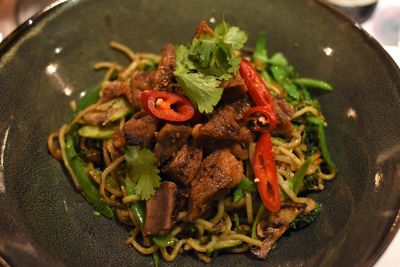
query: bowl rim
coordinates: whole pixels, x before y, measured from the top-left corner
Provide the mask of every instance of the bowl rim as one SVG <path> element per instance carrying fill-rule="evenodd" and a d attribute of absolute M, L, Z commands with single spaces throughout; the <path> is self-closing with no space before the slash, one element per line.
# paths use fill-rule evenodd
<path fill-rule="evenodd" d="M 389 67 L 387 68 L 396 79 L 397 88 L 400 94 L 400 67 L 376 39 L 365 30 L 364 30 L 360 24 L 352 19 L 348 14 L 331 4 L 330 4 L 324 0 L 318 0 L 315 2 L 336 16 L 340 20 L 350 25 L 350 27 L 362 37 L 373 48 Z M 13 43 L 18 41 L 25 33 L 39 21 L 56 10 L 60 8 L 69 2 L 78 2 L 81 0 L 56 0 L 56 1 L 44 7 L 37 13 L 25 21 L 16 28 L 0 42 L 0 62 L 6 52 L 12 47 Z M 400 234 L 400 194 L 399 196 L 397 207 L 397 214 L 396 214 L 391 228 L 375 251 L 370 254 L 363 264 L 363 265 L 370 266 L 374 265 L 381 257 L 392 242 L 396 234 Z M 3 254 L 0 250 L 0 264 L 4 264 L 6 266 L 10 266 L 2 255 Z"/>

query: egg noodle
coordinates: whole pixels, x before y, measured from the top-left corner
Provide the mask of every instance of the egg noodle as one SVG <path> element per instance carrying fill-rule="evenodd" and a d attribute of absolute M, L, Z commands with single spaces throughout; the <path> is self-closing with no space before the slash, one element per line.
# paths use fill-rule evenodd
<path fill-rule="evenodd" d="M 227 253 L 244 253 L 255 247 L 262 247 L 263 242 L 254 231 L 259 220 L 268 213 L 262 204 L 257 192 L 246 191 L 238 201 L 233 202 L 231 194 L 221 198 L 215 202 L 215 206 L 202 217 L 190 222 L 186 219 L 186 212 L 180 212 L 177 217 L 177 222 L 169 234 L 175 237 L 175 242 L 166 246 L 158 246 L 148 237 L 143 237 L 141 227 L 128 205 L 141 200 L 139 195 L 129 195 L 123 183 L 121 175 L 127 175 L 124 155 L 114 147 L 111 138 L 102 141 L 102 158 L 104 166 L 101 172 L 96 171 L 92 163 L 86 161 L 86 167 L 91 179 L 95 184 L 102 201 L 111 207 L 116 218 L 123 223 L 133 226 L 129 237 L 125 243 L 130 245 L 142 254 L 156 254 L 160 253 L 165 261 L 172 261 L 180 254 L 190 251 L 202 261 L 207 263 L 211 261 L 215 251 L 223 251 Z M 292 132 L 284 138 L 272 136 L 273 152 L 275 158 L 280 188 L 290 201 L 307 204 L 306 210 L 311 211 L 315 208 L 316 203 L 313 199 L 298 195 L 285 183 L 292 178 L 309 157 L 310 161 L 305 175 L 312 178 L 313 183 L 309 190 L 324 190 L 324 182 L 335 177 L 335 170 L 328 171 L 322 166 L 325 162 L 320 149 L 316 149 L 309 155 L 309 147 L 304 138 L 308 122 L 300 119 L 304 115 L 311 114 L 320 119 L 325 120 L 319 109 L 311 105 L 304 105 L 300 107 L 294 107 L 295 111 L 291 118 L 294 128 Z M 111 42 L 110 47 L 123 53 L 130 61 L 129 65 L 125 66 L 115 62 L 99 62 L 94 65 L 95 70 L 104 69 L 105 73 L 101 86 L 103 90 L 110 82 L 112 76 L 117 74 L 118 80 L 128 85 L 130 79 L 144 70 L 149 63 L 156 64 L 160 61 L 160 55 L 148 53 L 136 53 L 124 45 L 116 42 Z M 50 134 L 48 138 L 48 149 L 53 157 L 63 162 L 77 188 L 81 191 L 82 187 L 71 166 L 66 153 L 66 135 L 77 125 L 84 125 L 83 116 L 101 105 L 100 100 L 76 114 L 70 122 L 65 124 L 57 131 Z M 78 140 L 79 151 L 86 151 L 89 139 L 80 136 Z M 282 88 L 280 84 L 266 82 L 272 94 L 276 95 Z M 254 144 L 250 144 L 249 149 L 250 161 L 251 165 L 254 151 Z M 123 129 L 125 118 L 118 121 L 119 128 Z M 76 109 L 76 103 L 72 102 L 71 106 Z M 256 177 L 248 177 L 252 180 Z"/>

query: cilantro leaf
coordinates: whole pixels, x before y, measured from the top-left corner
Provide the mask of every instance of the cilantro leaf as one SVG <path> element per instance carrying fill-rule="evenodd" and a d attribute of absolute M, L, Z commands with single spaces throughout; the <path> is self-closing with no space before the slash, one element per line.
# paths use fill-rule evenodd
<path fill-rule="evenodd" d="M 224 42 L 232 46 L 232 49 L 237 50 L 241 49 L 247 40 L 247 34 L 243 31 L 242 31 L 237 27 L 229 27 L 224 37 Z"/>
<path fill-rule="evenodd" d="M 151 151 L 147 149 L 142 149 L 137 146 L 128 146 L 125 152 L 125 158 L 128 169 L 128 174 L 134 184 L 135 189 L 135 193 L 141 197 L 142 199 L 147 200 L 155 194 L 155 189 L 159 187 L 161 178 L 158 174 L 159 174 L 159 170 L 156 166 L 157 159 Z"/>
<path fill-rule="evenodd" d="M 199 73 L 195 73 L 175 72 L 176 79 L 182 87 L 185 94 L 191 101 L 196 103 L 200 112 L 204 112 L 209 113 L 213 111 L 213 107 L 218 103 L 221 97 L 224 88 L 219 87 L 220 82 L 216 78 L 212 76 L 205 76 Z"/>
<path fill-rule="evenodd" d="M 177 46 L 175 50 L 176 62 L 176 70 L 174 74 L 184 93 L 192 102 L 196 104 L 200 112 L 211 113 L 221 98 L 223 90 L 221 86 L 221 81 L 230 79 L 236 74 L 239 68 L 240 61 L 240 57 L 235 55 L 234 51 L 242 48 L 247 39 L 247 34 L 236 27 L 232 27 L 223 22 L 216 26 L 213 35 L 202 35 L 198 38 L 193 39 L 192 43 L 189 47 L 182 45 Z"/>

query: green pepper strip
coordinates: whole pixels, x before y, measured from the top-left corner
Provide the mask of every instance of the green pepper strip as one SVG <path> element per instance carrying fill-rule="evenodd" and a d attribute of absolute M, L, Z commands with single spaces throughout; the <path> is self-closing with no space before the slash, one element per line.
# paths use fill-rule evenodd
<path fill-rule="evenodd" d="M 79 99 L 79 100 L 77 103 L 75 112 L 76 114 L 93 104 L 94 104 L 99 100 L 100 96 L 101 87 L 99 86 L 92 90 L 87 92 L 86 95 Z"/>
<path fill-rule="evenodd" d="M 257 38 L 255 48 L 254 47 L 253 59 L 256 63 L 256 65 L 261 65 L 264 69 L 266 65 L 268 60 L 268 59 L 266 47 L 266 38 L 265 34 L 261 33 L 260 33 Z"/>
<path fill-rule="evenodd" d="M 243 189 L 239 187 L 235 188 L 235 189 L 233 193 L 233 203 L 237 203 L 243 196 Z"/>
<path fill-rule="evenodd" d="M 306 174 L 308 168 L 311 162 L 311 158 L 308 158 L 300 167 L 298 170 L 290 180 L 287 181 L 290 182 L 289 187 L 290 188 L 291 188 L 296 195 L 299 193 L 303 185 L 303 181 Z"/>
<path fill-rule="evenodd" d="M 235 189 L 233 192 L 233 203 L 237 203 L 243 196 L 244 191 L 252 192 L 256 192 L 257 190 L 255 183 L 248 178 L 246 177 L 244 177 L 239 184 Z"/>
<path fill-rule="evenodd" d="M 129 205 L 130 208 L 134 216 L 139 224 L 141 228 L 143 228 L 145 221 L 145 208 L 144 204 L 146 204 L 142 201 L 138 201 Z M 128 195 L 134 195 L 135 193 L 134 186 L 133 182 L 129 179 L 125 179 L 125 188 L 127 192 Z"/>
<path fill-rule="evenodd" d="M 254 239 L 259 239 L 256 232 L 257 225 L 258 223 L 264 215 L 266 211 L 265 205 L 261 204 L 256 216 L 253 223 L 251 231 L 251 237 Z"/>
<path fill-rule="evenodd" d="M 153 243 L 160 247 L 172 246 L 176 243 L 176 239 L 175 238 L 172 234 L 168 233 L 168 234 L 162 236 L 158 236 L 152 237 L 152 241 L 155 242 Z"/>
<path fill-rule="evenodd" d="M 303 181 L 306 174 L 308 168 L 311 162 L 311 158 L 308 158 L 300 167 L 291 179 L 287 180 L 285 182 L 290 189 L 294 192 L 296 196 L 301 190 L 303 186 Z M 290 198 L 284 193 L 286 192 L 281 191 L 281 199 L 284 200 Z"/>
<path fill-rule="evenodd" d="M 154 266 L 157 267 L 159 266 L 159 256 L 158 251 L 156 251 L 152 253 L 154 261 Z"/>
<path fill-rule="evenodd" d="M 106 217 L 111 218 L 114 216 L 113 210 L 101 200 L 100 196 L 96 188 L 89 179 L 89 175 L 84 163 L 84 162 L 77 154 L 74 147 L 74 142 L 72 136 L 68 134 L 65 149 L 66 155 L 69 163 L 78 181 L 82 188 L 83 195 L 88 202 L 93 205 L 96 210 Z"/>
<path fill-rule="evenodd" d="M 143 229 L 145 222 L 146 215 L 145 202 L 143 201 L 139 201 L 129 205 L 131 211 L 142 229 Z M 151 238 L 154 244 L 155 244 L 160 247 L 162 247 L 171 246 L 175 244 L 176 240 L 174 236 L 172 234 L 168 233 L 168 234 L 161 236 L 156 236 Z M 129 179 L 125 179 L 125 188 L 127 192 L 128 195 L 132 195 L 135 193 L 134 186 L 133 182 Z"/>
<path fill-rule="evenodd" d="M 315 116 L 308 116 L 307 115 L 306 120 L 309 122 L 313 124 L 325 127 L 327 126 L 327 122 L 320 118 Z"/>
<path fill-rule="evenodd" d="M 329 84 L 323 81 L 309 78 L 297 78 L 292 81 L 300 85 L 302 85 L 307 87 L 311 87 L 320 89 L 328 91 L 332 91 L 332 86 Z"/>
<path fill-rule="evenodd" d="M 274 65 L 270 68 L 272 75 L 277 82 L 280 83 L 288 94 L 290 96 L 295 100 L 299 100 L 300 96 L 300 93 L 298 89 L 295 84 L 293 84 L 291 80 L 288 77 L 288 73 L 286 68 L 282 66 Z"/>
<path fill-rule="evenodd" d="M 336 166 L 331 157 L 327 147 L 325 134 L 322 126 L 317 126 L 318 133 L 318 137 L 321 150 L 322 154 L 323 157 L 328 166 L 332 171 L 336 171 L 337 170 Z"/>

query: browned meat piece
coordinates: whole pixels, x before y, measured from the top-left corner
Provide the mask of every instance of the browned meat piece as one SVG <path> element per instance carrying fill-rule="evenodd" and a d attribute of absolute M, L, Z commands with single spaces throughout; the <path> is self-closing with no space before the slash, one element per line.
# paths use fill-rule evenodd
<path fill-rule="evenodd" d="M 189 137 L 191 133 L 191 129 L 189 126 L 181 125 L 170 124 L 166 124 L 164 127 L 163 126 L 157 135 L 156 139 L 156 143 L 155 147 L 154 152 L 161 166 L 173 158 L 178 151 L 186 144 Z"/>
<path fill-rule="evenodd" d="M 247 88 L 243 79 L 240 75 L 239 71 L 238 74 L 233 78 L 229 80 L 223 81 L 221 85 L 224 89 L 222 97 L 223 100 L 236 99 L 237 99 L 243 96 L 247 92 Z"/>
<path fill-rule="evenodd" d="M 159 63 L 157 71 L 155 89 L 158 90 L 167 90 L 174 91 L 178 85 L 175 80 L 174 78 L 174 74 L 173 73 L 175 69 L 175 55 L 174 46 L 171 44 L 167 44 L 163 49 L 161 59 Z"/>
<path fill-rule="evenodd" d="M 258 257 L 262 259 L 266 258 L 273 245 L 282 235 L 287 229 L 290 223 L 305 210 L 306 204 L 302 204 L 293 202 L 283 202 L 279 211 L 275 213 L 269 213 L 263 218 L 260 221 L 257 225 L 257 235 L 262 238 L 264 238 L 263 243 L 261 248 L 252 248 L 252 253 Z"/>
<path fill-rule="evenodd" d="M 108 83 L 104 89 L 102 90 L 101 101 L 102 102 L 104 103 L 109 101 L 115 98 L 122 96 L 126 96 L 129 92 L 130 90 L 128 86 L 122 82 L 120 81 L 113 81 L 109 83 Z"/>
<path fill-rule="evenodd" d="M 203 153 L 201 148 L 197 148 L 187 145 L 185 145 L 177 152 L 175 156 L 167 166 L 164 170 L 164 173 L 179 184 L 183 186 L 184 189 L 189 189 L 192 181 L 195 177 L 201 164 L 202 158 Z"/>
<path fill-rule="evenodd" d="M 247 146 L 236 143 L 233 143 L 227 147 L 234 156 L 239 159 L 245 161 L 243 160 L 247 160 L 249 157 L 249 152 Z"/>
<path fill-rule="evenodd" d="M 155 84 L 156 72 L 154 71 L 147 71 L 145 72 L 137 73 L 131 79 L 129 85 L 124 83 L 120 81 L 113 81 L 107 84 L 105 88 L 103 89 L 101 99 L 102 102 L 107 102 L 113 99 L 118 97 L 123 96 L 127 99 L 134 109 L 140 109 L 141 106 L 140 101 L 140 96 L 142 91 L 146 90 L 150 90 L 154 88 Z"/>
<path fill-rule="evenodd" d="M 250 109 L 251 105 L 249 97 L 248 98 L 247 94 L 236 100 L 232 102 L 233 101 L 227 101 L 226 104 L 227 104 L 233 107 L 233 108 L 238 115 L 239 119 L 242 119 L 248 110 Z"/>
<path fill-rule="evenodd" d="M 134 109 L 138 109 L 137 110 L 141 108 L 140 98 L 141 92 L 147 90 L 151 90 L 155 87 L 156 73 L 155 71 L 149 70 L 151 71 L 147 71 L 135 74 L 132 78 L 131 76 L 130 85 L 130 90 L 127 92 L 126 97 Z"/>
<path fill-rule="evenodd" d="M 227 150 L 217 150 L 204 159 L 200 167 L 199 173 L 193 181 L 190 193 L 189 204 L 189 209 L 187 217 L 190 221 L 202 216 L 212 201 L 225 196 L 231 188 L 235 187 L 241 180 L 243 176 L 243 167 L 242 162 L 238 160 Z"/>
<path fill-rule="evenodd" d="M 194 127 L 192 134 L 195 140 L 200 143 L 206 142 L 210 143 L 227 143 L 231 142 L 248 143 L 250 138 L 250 133 L 246 127 L 241 127 L 239 123 L 239 117 L 232 106 L 225 106 L 219 110 L 212 116 L 208 122 L 203 125 L 199 124 Z"/>
<path fill-rule="evenodd" d="M 152 90 L 155 85 L 156 79 L 156 71 L 152 70 L 150 70 L 137 74 L 131 78 L 130 82 L 130 86 L 131 90 L 140 90 L 138 91 Z"/>
<path fill-rule="evenodd" d="M 107 112 L 99 111 L 95 111 L 97 110 L 89 112 L 82 116 L 82 118 L 87 124 L 94 125 L 102 125 L 107 119 Z"/>
<path fill-rule="evenodd" d="M 123 130 L 117 129 L 119 130 L 115 131 L 112 137 L 113 146 L 118 149 L 126 146 L 125 134 L 124 134 Z"/>
<path fill-rule="evenodd" d="M 205 20 L 201 20 L 195 32 L 193 39 L 199 38 L 202 35 L 213 35 L 214 33 L 212 29 L 210 28 Z"/>
<path fill-rule="evenodd" d="M 123 128 L 124 136 L 126 141 L 126 145 L 135 145 L 139 146 L 143 148 L 152 148 L 154 141 L 155 132 L 156 132 L 158 124 L 158 120 L 142 112 L 138 112 L 127 122 L 126 122 Z"/>
<path fill-rule="evenodd" d="M 86 152 L 85 150 L 85 156 L 86 160 L 91 162 L 96 165 L 100 165 L 102 162 L 102 152 L 97 149 L 93 148 L 89 148 Z"/>
<path fill-rule="evenodd" d="M 278 134 L 288 134 L 292 132 L 293 130 L 293 125 L 290 121 L 294 111 L 290 105 L 286 103 L 282 100 L 277 98 L 273 98 L 273 107 L 276 114 L 276 116 L 278 123 L 273 133 Z"/>
<path fill-rule="evenodd" d="M 145 236 L 157 236 L 167 234 L 172 228 L 176 221 L 176 217 L 178 213 L 179 209 L 177 205 L 179 201 L 179 190 L 175 183 L 167 181 L 161 183 L 154 196 L 149 199 L 146 203 L 146 218 L 144 227 L 143 232 Z"/>

